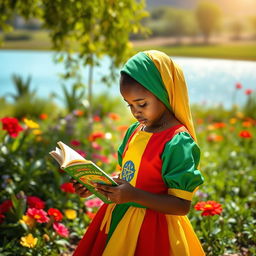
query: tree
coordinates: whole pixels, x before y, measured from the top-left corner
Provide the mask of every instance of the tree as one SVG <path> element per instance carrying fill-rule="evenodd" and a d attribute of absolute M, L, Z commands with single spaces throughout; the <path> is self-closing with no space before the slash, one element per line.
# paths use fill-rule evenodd
<path fill-rule="evenodd" d="M 89 105 L 89 119 L 91 116 L 93 69 L 99 63 L 101 58 L 105 56 L 109 56 L 111 61 L 110 68 L 110 78 L 114 75 L 113 70 L 125 61 L 132 52 L 132 46 L 128 39 L 131 34 L 144 33 L 147 31 L 139 22 L 148 15 L 144 9 L 145 5 L 143 0 L 140 1 L 132 0 L 58 0 L 54 1 L 50 0 L 15 0 L 17 1 L 2 0 L 0 3 L 0 28 L 7 30 L 11 28 L 8 22 L 15 13 L 27 19 L 34 18 L 42 20 L 43 27 L 49 31 L 52 42 L 53 49 L 59 53 L 58 59 L 66 62 L 66 71 L 65 78 L 76 77 L 82 85 L 81 66 L 85 67 L 89 67 L 88 90 L 87 94 Z M 108 81 L 105 76 L 105 81 Z"/>
<path fill-rule="evenodd" d="M 205 1 L 201 1 L 198 5 L 195 12 L 199 27 L 203 34 L 204 35 L 205 43 L 208 43 L 209 41 L 210 36 L 214 30 L 218 27 L 220 21 L 221 13 L 220 8 L 215 4 L 211 2 Z"/>
<path fill-rule="evenodd" d="M 250 17 L 249 18 L 249 19 L 251 26 L 253 30 L 254 35 L 252 36 L 256 37 L 256 16 L 252 16 Z"/>
<path fill-rule="evenodd" d="M 234 20 L 231 24 L 230 28 L 233 36 L 233 39 L 237 40 L 241 39 L 241 35 L 244 28 L 244 27 L 241 21 L 237 20 Z"/>

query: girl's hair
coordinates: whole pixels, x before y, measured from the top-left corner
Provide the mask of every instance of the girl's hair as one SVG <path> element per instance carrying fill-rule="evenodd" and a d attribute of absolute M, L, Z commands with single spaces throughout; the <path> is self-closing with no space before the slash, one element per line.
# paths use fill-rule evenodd
<path fill-rule="evenodd" d="M 140 83 L 138 82 L 129 75 L 125 73 L 122 72 L 121 74 L 120 81 L 120 86 L 123 85 L 130 85 L 128 86 L 135 85 L 140 85 Z"/>

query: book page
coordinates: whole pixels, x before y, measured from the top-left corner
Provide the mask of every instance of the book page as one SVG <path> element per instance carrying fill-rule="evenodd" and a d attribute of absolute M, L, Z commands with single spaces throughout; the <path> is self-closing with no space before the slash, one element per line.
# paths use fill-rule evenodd
<path fill-rule="evenodd" d="M 61 166 L 62 164 L 62 158 L 60 154 L 59 155 L 56 151 L 52 151 L 48 153 L 51 155 Z"/>
<path fill-rule="evenodd" d="M 89 161 L 85 159 L 77 152 L 62 142 L 58 142 L 58 144 L 60 147 L 62 151 L 62 155 L 64 160 L 63 161 L 62 166 L 66 166 L 71 162 L 87 162 Z"/>

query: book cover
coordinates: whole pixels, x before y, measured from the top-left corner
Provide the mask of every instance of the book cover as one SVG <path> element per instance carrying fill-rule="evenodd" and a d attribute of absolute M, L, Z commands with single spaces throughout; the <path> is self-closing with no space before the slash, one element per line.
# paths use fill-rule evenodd
<path fill-rule="evenodd" d="M 105 203 L 112 203 L 107 197 L 95 190 L 95 186 L 94 183 L 98 183 L 115 186 L 118 184 L 97 165 L 91 161 L 85 159 L 74 150 L 62 142 L 57 142 L 60 148 L 56 147 L 56 150 L 49 153 L 60 165 L 61 169 L 62 169 L 74 179 L 85 186 L 89 191 L 99 198 Z"/>

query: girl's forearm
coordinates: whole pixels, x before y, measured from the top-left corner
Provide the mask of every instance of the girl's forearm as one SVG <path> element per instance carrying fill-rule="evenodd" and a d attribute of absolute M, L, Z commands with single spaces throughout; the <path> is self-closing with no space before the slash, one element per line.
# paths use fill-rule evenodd
<path fill-rule="evenodd" d="M 186 200 L 170 195 L 166 194 L 167 195 L 161 194 L 155 194 L 151 193 L 135 188 L 136 192 L 135 190 L 134 198 L 133 202 L 140 204 L 150 209 L 161 212 L 166 214 L 177 215 L 186 215 L 189 211 L 191 203 L 190 201 Z"/>

